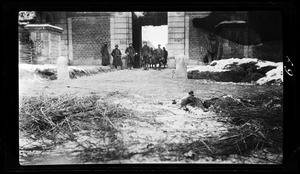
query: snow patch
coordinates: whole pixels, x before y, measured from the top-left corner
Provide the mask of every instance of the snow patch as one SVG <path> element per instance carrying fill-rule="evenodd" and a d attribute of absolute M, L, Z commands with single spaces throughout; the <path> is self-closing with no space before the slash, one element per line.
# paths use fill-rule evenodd
<path fill-rule="evenodd" d="M 283 80 L 283 64 L 281 63 L 278 67 L 267 72 L 265 77 L 259 79 L 256 83 L 260 85 L 272 83 L 278 84 L 282 84 Z"/>
<path fill-rule="evenodd" d="M 260 60 L 256 58 L 232 58 L 230 59 L 225 59 L 212 61 L 209 65 L 189 66 L 187 70 L 188 72 L 188 78 L 193 79 L 209 79 L 217 81 L 230 82 L 230 81 L 235 82 L 253 82 L 260 85 L 267 84 L 274 84 L 272 83 L 281 84 L 283 81 L 283 62 L 276 62 L 266 61 Z"/>

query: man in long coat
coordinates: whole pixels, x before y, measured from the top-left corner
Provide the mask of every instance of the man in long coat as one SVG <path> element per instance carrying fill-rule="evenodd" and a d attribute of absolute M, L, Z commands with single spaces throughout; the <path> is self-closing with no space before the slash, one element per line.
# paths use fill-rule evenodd
<path fill-rule="evenodd" d="M 218 52 L 219 44 L 216 36 L 212 34 L 209 34 L 208 37 L 207 53 L 207 55 L 206 55 L 208 60 L 206 61 L 209 63 L 213 61 L 213 60 L 217 60 Z"/>
<path fill-rule="evenodd" d="M 127 53 L 127 58 L 128 56 L 127 61 L 128 68 L 132 69 L 131 68 L 133 67 L 134 57 L 134 56 L 136 53 L 132 45 L 132 43 L 129 43 L 129 47 L 126 48 L 125 53 L 126 55 Z"/>
<path fill-rule="evenodd" d="M 110 57 L 107 45 L 107 42 L 104 42 L 103 46 L 101 48 L 102 61 L 102 65 L 105 66 L 110 65 Z"/>
<path fill-rule="evenodd" d="M 150 60 L 149 59 L 149 58 L 151 51 L 150 52 L 150 48 L 151 47 L 147 46 L 147 42 L 143 42 L 144 45 L 141 50 L 141 55 L 143 58 L 144 69 L 148 68 L 147 67 L 147 63 L 148 65 Z"/>
<path fill-rule="evenodd" d="M 162 62 L 163 64 L 163 50 L 159 47 L 162 45 L 159 44 L 157 49 L 156 62 L 159 63 L 159 70 L 161 67 Z M 156 65 L 155 66 L 156 68 Z"/>
<path fill-rule="evenodd" d="M 168 52 L 165 48 L 164 46 L 163 49 L 163 59 L 164 69 L 165 67 L 165 66 L 167 63 Z"/>
<path fill-rule="evenodd" d="M 120 50 L 118 49 L 118 45 L 115 45 L 115 49 L 113 50 L 111 54 L 113 57 L 113 63 L 112 63 L 115 67 L 117 70 L 118 65 L 119 67 L 120 65 L 122 70 L 122 66 L 123 64 L 121 59 L 121 55 L 122 55 Z"/>

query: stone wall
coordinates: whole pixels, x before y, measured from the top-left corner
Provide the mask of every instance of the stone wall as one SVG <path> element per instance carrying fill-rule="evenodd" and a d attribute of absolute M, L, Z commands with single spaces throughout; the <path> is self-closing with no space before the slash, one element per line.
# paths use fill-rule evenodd
<path fill-rule="evenodd" d="M 30 33 L 30 39 L 33 43 L 34 51 L 34 63 L 44 64 L 45 63 L 56 63 L 56 59 L 61 55 L 61 40 L 60 36 L 63 30 L 59 27 L 47 24 L 28 24 L 23 27 Z"/>
<path fill-rule="evenodd" d="M 18 35 L 19 45 L 19 62 L 22 63 L 34 63 L 34 47 L 33 43 L 30 38 L 30 34 L 26 29 L 25 31 L 24 26 L 20 26 L 18 27 L 18 31 L 19 37 Z"/>
<path fill-rule="evenodd" d="M 54 16 L 54 21 L 55 25 L 63 29 L 61 36 L 61 55 L 69 58 L 71 64 L 86 64 L 88 65 L 93 64 L 97 64 L 101 63 L 100 49 L 103 42 L 101 41 L 106 40 L 110 44 L 110 18 L 111 12 L 53 12 L 55 17 Z"/>
<path fill-rule="evenodd" d="M 198 12 L 190 13 L 192 12 L 186 14 L 189 16 L 189 58 L 191 63 L 196 64 L 203 64 L 203 60 L 207 52 L 207 46 L 209 42 L 207 35 L 212 32 L 206 30 L 199 27 L 193 27 L 193 19 L 207 17 L 208 13 L 202 12 Z M 217 39 L 220 45 L 219 50 L 218 57 L 222 59 L 233 58 L 231 57 L 239 58 L 248 57 L 252 57 L 252 46 L 242 45 L 224 38 L 217 36 Z M 228 28 L 223 31 L 222 35 L 226 34 L 227 35 L 234 35 L 239 38 L 246 39 L 248 33 L 247 33 L 240 29 Z M 247 12 L 235 12 L 228 16 L 228 20 L 247 20 Z"/>
<path fill-rule="evenodd" d="M 200 28 L 197 28 L 193 26 L 192 20 L 197 17 L 200 17 L 197 15 L 191 15 L 189 18 L 189 59 L 192 60 L 193 60 L 194 64 L 201 64 L 203 63 L 203 59 L 207 52 L 206 49 L 208 42 L 207 36 L 209 32 Z"/>
<path fill-rule="evenodd" d="M 168 39 L 167 50 L 169 51 L 169 55 L 172 57 L 181 54 L 185 54 L 185 13 L 183 12 L 168 12 Z"/>
<path fill-rule="evenodd" d="M 76 17 L 72 18 L 71 22 L 72 28 L 72 38 L 73 56 L 73 60 L 88 59 L 100 59 L 102 58 L 101 53 L 101 47 L 103 43 L 103 42 L 107 41 L 110 46 L 110 21 L 109 17 L 105 16 L 100 16 L 98 17 Z"/>
<path fill-rule="evenodd" d="M 101 58 L 100 49 L 103 42 L 107 40 L 110 50 L 114 49 L 115 44 L 118 44 L 123 55 L 128 43 L 132 42 L 132 16 L 131 12 L 54 12 L 55 14 L 54 21 L 55 25 L 63 29 L 60 38 L 60 45 L 61 55 L 69 58 L 69 60 L 78 61 L 80 64 L 84 62 L 91 62 L 91 64 L 95 64 L 101 63 Z M 194 28 L 192 20 L 195 18 L 202 18 L 208 16 L 211 12 L 168 12 L 168 43 L 166 47 L 169 52 L 170 61 L 175 55 L 184 54 L 189 60 L 189 64 L 203 64 L 203 59 L 207 52 L 206 50 L 208 42 L 207 36 L 210 32 L 195 26 Z M 282 58 L 282 42 L 271 43 L 267 43 L 251 46 L 244 46 L 223 38 L 217 37 L 219 42 L 222 46 L 222 59 L 234 57 L 256 57 L 265 60 L 280 61 Z M 229 16 L 227 20 L 247 20 L 247 12 L 236 12 Z M 227 28 L 225 32 L 233 35 L 240 32 L 230 31 Z M 52 42 L 55 43 L 55 35 L 50 35 Z M 38 41 L 36 42 L 37 49 L 39 47 Z M 252 35 L 254 34 L 248 31 L 248 35 Z M 58 45 L 50 45 L 54 48 Z M 253 38 L 258 36 L 249 36 Z"/>
<path fill-rule="evenodd" d="M 282 62 L 283 60 L 283 48 L 282 41 L 274 41 L 272 42 L 268 42 L 256 45 L 255 45 L 252 47 L 253 57 L 256 57 L 260 59 L 261 60 L 265 60 L 277 62 Z"/>
<path fill-rule="evenodd" d="M 111 29 L 110 30 L 111 50 L 113 50 L 114 49 L 116 44 L 118 44 L 120 50 L 123 56 L 125 54 L 125 50 L 128 46 L 129 43 L 132 43 L 132 16 L 131 12 L 115 12 L 111 14 L 110 23 Z"/>

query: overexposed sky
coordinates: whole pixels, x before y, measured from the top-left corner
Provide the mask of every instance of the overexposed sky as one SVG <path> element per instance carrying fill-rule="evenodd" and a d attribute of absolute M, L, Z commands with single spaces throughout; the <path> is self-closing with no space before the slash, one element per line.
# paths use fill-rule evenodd
<path fill-rule="evenodd" d="M 149 41 L 153 44 L 156 49 L 158 46 L 158 44 L 161 44 L 161 48 L 164 47 L 166 47 L 166 45 L 168 42 L 168 27 L 167 25 L 164 25 L 160 26 L 142 26 L 142 40 Z"/>

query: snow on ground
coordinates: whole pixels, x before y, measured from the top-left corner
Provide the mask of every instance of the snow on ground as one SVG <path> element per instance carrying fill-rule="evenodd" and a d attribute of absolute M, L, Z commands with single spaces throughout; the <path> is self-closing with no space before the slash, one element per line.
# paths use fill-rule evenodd
<path fill-rule="evenodd" d="M 146 155 L 140 154 L 143 152 L 159 146 L 163 147 L 168 143 L 190 143 L 198 140 L 204 137 L 217 137 L 223 132 L 227 132 L 228 126 L 224 123 L 218 121 L 213 112 L 204 112 L 200 109 L 190 108 L 191 112 L 187 112 L 179 108 L 179 104 L 172 104 L 173 99 L 177 101 L 186 96 L 189 91 L 193 90 L 196 96 L 202 99 L 217 97 L 224 95 L 240 96 L 255 91 L 263 91 L 268 88 L 261 86 L 253 86 L 230 83 L 205 83 L 201 80 L 185 79 L 186 80 L 172 78 L 172 69 L 164 69 L 160 71 L 149 69 L 151 70 L 132 69 L 134 70 L 121 70 L 73 79 L 67 83 L 58 83 L 56 80 L 35 82 L 31 81 L 21 81 L 19 91 L 20 97 L 25 96 L 32 96 L 44 94 L 49 95 L 74 94 L 79 96 L 94 95 L 98 95 L 105 98 L 115 104 L 119 104 L 123 107 L 133 110 L 138 116 L 117 122 L 115 125 L 120 131 L 116 136 L 123 141 L 125 146 L 130 152 L 135 154 L 130 159 L 111 161 L 108 163 L 161 163 L 165 162 L 182 163 L 266 163 L 257 159 L 246 157 L 241 160 L 235 156 L 230 157 L 224 160 L 201 157 L 197 161 L 192 160 L 188 161 L 180 160 L 175 156 L 165 152 L 161 154 L 157 152 Z M 82 148 L 74 142 L 69 141 L 54 147 L 41 154 L 37 151 L 32 152 L 33 157 L 31 161 L 20 158 L 21 164 L 79 164 L 84 162 L 77 159 L 76 157 Z M 105 142 L 105 140 L 100 140 L 96 132 L 90 129 L 88 137 L 86 132 L 77 132 L 78 136 L 78 141 L 84 145 L 84 142 L 89 141 L 97 145 Z M 32 142 L 30 142 L 20 134 L 20 147 Z M 159 159 L 160 154 L 169 158 L 166 162 Z M 86 164 L 91 163 L 101 163 L 99 162 L 86 162 Z M 185 155 L 193 154 L 193 152 L 189 152 Z"/>
<path fill-rule="evenodd" d="M 49 77 L 51 76 L 55 76 L 56 78 L 56 72 L 57 66 L 53 64 L 46 64 L 42 65 L 34 64 L 19 64 L 19 79 L 23 80 L 24 79 L 28 80 L 29 79 L 41 80 L 41 78 Z M 95 74 L 105 72 L 109 72 L 113 70 L 110 67 L 106 66 L 68 66 L 69 75 L 70 74 L 74 77 L 78 76 Z"/>
<path fill-rule="evenodd" d="M 278 67 L 267 72 L 265 77 L 259 79 L 256 83 L 260 85 L 267 84 L 271 82 L 275 82 L 276 84 L 276 82 L 280 84 L 283 82 L 283 64 L 279 65 Z"/>
<path fill-rule="evenodd" d="M 212 80 L 222 81 L 222 79 L 226 79 L 227 82 L 229 78 L 223 78 L 225 72 L 233 71 L 235 73 L 232 73 L 233 76 L 232 81 L 236 80 L 236 76 L 245 76 L 245 78 L 239 78 L 243 81 L 256 81 L 255 83 L 260 85 L 269 84 L 275 81 L 277 84 L 281 84 L 283 81 L 283 62 L 278 62 L 264 61 L 254 58 L 245 58 L 241 59 L 237 58 L 232 58 L 230 59 L 225 59 L 212 61 L 209 65 L 192 66 L 188 66 L 188 73 L 191 78 L 208 78 L 208 79 L 212 78 Z M 272 69 L 264 73 L 262 69 L 270 68 Z M 266 77 L 258 78 L 261 76 L 265 76 Z M 200 75 L 195 75 L 195 73 L 198 74 Z M 225 76 L 229 77 L 227 74 Z M 242 67 L 245 66 L 245 68 Z"/>
<path fill-rule="evenodd" d="M 259 68 L 268 66 L 272 66 L 277 67 L 282 65 L 282 62 L 277 62 L 279 63 L 268 61 L 262 61 L 255 58 L 245 58 L 241 59 L 237 58 L 229 58 L 231 59 L 227 59 L 217 60 L 213 61 L 208 65 L 192 66 L 188 67 L 188 71 L 198 70 L 199 71 L 206 71 L 219 72 L 226 71 L 230 70 L 225 67 L 229 67 L 228 66 L 233 64 L 240 65 L 250 63 L 254 62 L 253 63 Z"/>

